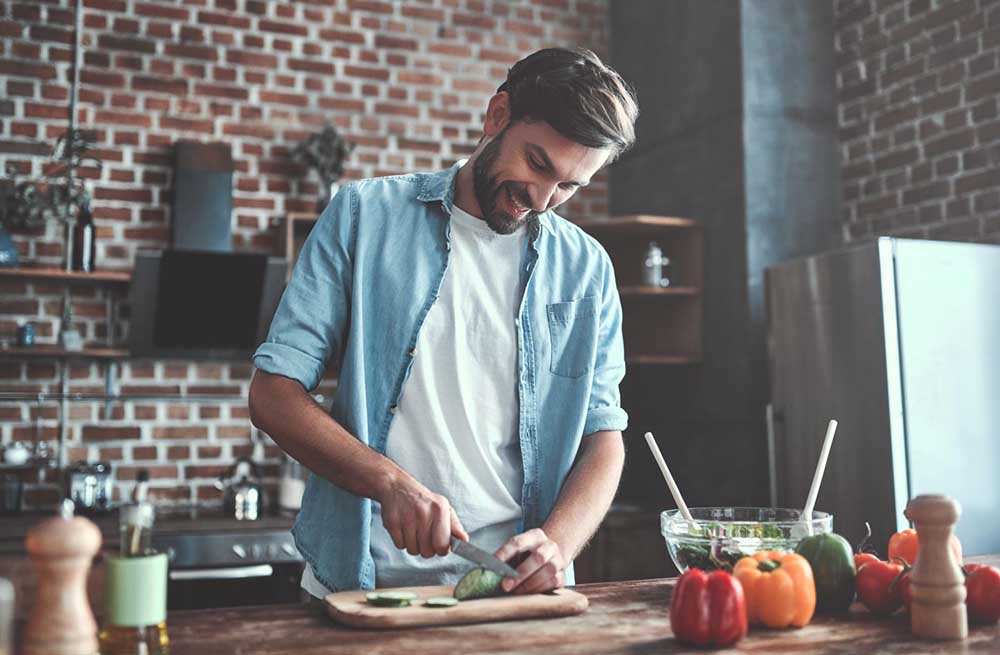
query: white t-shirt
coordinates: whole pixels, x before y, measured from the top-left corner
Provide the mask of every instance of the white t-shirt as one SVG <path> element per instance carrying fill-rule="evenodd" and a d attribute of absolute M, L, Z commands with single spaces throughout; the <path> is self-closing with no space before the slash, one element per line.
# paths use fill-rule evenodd
<path fill-rule="evenodd" d="M 387 436 L 386 455 L 431 491 L 446 496 L 475 544 L 492 553 L 514 535 L 522 515 L 521 498 L 523 475 L 518 426 L 519 410 L 517 389 L 518 355 L 515 321 L 523 294 L 522 270 L 526 261 L 527 231 L 524 227 L 509 235 L 498 235 L 484 222 L 454 206 L 451 216 L 451 253 L 438 298 L 428 312 L 417 339 L 414 361 Z M 371 551 L 376 567 L 377 588 L 414 585 L 453 584 L 474 565 L 453 554 L 426 559 L 397 548 L 382 524 L 379 503 L 372 501 Z M 301 587 L 319 598 L 328 593 L 307 565 Z"/>

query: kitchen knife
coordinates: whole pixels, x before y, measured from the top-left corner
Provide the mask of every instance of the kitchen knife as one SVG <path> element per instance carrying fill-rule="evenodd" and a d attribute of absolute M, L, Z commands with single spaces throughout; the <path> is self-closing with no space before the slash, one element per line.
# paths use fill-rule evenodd
<path fill-rule="evenodd" d="M 461 557 L 493 572 L 506 577 L 516 578 L 519 574 L 514 568 L 500 560 L 492 554 L 477 547 L 452 535 L 451 540 L 452 550 Z"/>

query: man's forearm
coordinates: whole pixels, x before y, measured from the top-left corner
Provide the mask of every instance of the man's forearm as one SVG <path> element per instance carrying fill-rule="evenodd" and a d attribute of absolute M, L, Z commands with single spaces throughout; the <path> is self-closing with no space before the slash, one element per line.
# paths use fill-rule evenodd
<path fill-rule="evenodd" d="M 360 442 L 319 406 L 297 381 L 257 370 L 250 387 L 249 402 L 251 418 L 254 425 L 268 434 L 280 447 L 313 472 L 356 495 L 380 500 L 403 472 L 395 463 Z"/>
<path fill-rule="evenodd" d="M 581 551 L 602 521 L 614 498 L 620 479 L 624 463 L 624 448 L 620 431 L 601 431 L 584 438 L 583 451 L 565 483 L 554 508 L 542 527 L 546 535 L 559 546 L 565 560 L 569 562 Z"/>

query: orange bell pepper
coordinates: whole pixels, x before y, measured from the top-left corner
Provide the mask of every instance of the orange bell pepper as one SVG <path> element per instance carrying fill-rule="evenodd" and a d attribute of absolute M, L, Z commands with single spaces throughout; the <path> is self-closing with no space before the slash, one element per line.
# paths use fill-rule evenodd
<path fill-rule="evenodd" d="M 816 604 L 816 589 L 811 566 L 805 558 L 798 554 L 779 551 L 760 551 L 751 556 L 741 558 L 735 565 L 733 574 L 742 584 L 745 594 L 749 623 L 757 625 L 763 625 L 770 628 L 801 627 L 810 623 Z"/>
<path fill-rule="evenodd" d="M 914 529 L 908 528 L 892 534 L 888 544 L 888 557 L 890 561 L 894 557 L 899 557 L 905 560 L 910 565 L 914 564 L 917 556 L 919 545 L 919 539 L 917 533 Z M 952 534 L 949 541 L 949 545 L 958 565 L 962 566 L 963 554 L 961 545 L 956 535 Z"/>

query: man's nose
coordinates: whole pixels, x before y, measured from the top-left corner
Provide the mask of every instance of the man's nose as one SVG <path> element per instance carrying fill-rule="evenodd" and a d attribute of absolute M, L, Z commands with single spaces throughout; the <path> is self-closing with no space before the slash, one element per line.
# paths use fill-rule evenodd
<path fill-rule="evenodd" d="M 539 213 L 545 211 L 549 206 L 553 196 L 556 192 L 558 188 L 558 184 L 536 184 L 531 187 L 532 191 L 530 195 L 532 203 L 532 210 Z"/>

